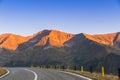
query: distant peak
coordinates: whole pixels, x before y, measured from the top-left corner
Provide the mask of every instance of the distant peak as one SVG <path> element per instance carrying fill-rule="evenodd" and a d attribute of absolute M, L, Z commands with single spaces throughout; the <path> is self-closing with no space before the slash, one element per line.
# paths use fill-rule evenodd
<path fill-rule="evenodd" d="M 79 34 L 87 38 L 91 38 L 92 36 L 92 35 L 85 33 L 81 33 Z"/>
<path fill-rule="evenodd" d="M 73 35 L 75 34 L 65 32 L 63 31 L 53 29 L 52 31 L 51 29 L 51 33 L 58 33 L 69 34 Z"/>
<path fill-rule="evenodd" d="M 59 32 L 64 33 L 58 30 L 51 30 L 50 34 L 51 33 L 57 33 Z"/>
<path fill-rule="evenodd" d="M 117 34 L 120 34 L 120 32 L 117 32 Z"/>
<path fill-rule="evenodd" d="M 40 31 L 34 34 L 33 33 L 33 37 L 34 37 L 41 34 L 48 33 L 52 30 L 48 30 L 46 29 L 41 31 Z"/>
<path fill-rule="evenodd" d="M 120 32 L 117 32 L 114 38 L 113 43 L 116 44 L 117 44 L 118 41 L 120 41 L 119 38 L 120 40 Z"/>
<path fill-rule="evenodd" d="M 75 34 L 65 32 L 58 30 L 54 30 L 56 29 L 49 30 L 45 29 L 45 30 L 40 31 L 34 34 L 33 35 L 34 38 L 35 36 L 43 34 L 54 35 L 62 33 L 63 34 L 69 34 L 73 35 Z"/>
<path fill-rule="evenodd" d="M 53 29 L 50 31 L 58 31 L 60 30 Z"/>
<path fill-rule="evenodd" d="M 90 35 L 86 33 L 80 33 L 85 36 L 86 35 Z"/>
<path fill-rule="evenodd" d="M 50 30 L 45 29 L 45 30 L 40 31 L 37 33 L 42 33 L 52 31 Z"/>
<path fill-rule="evenodd" d="M 4 33 L 6 34 L 1 34 L 0 36 L 22 36 L 20 35 L 19 35 L 11 33 Z M 24 37 L 23 35 L 22 37 Z"/>

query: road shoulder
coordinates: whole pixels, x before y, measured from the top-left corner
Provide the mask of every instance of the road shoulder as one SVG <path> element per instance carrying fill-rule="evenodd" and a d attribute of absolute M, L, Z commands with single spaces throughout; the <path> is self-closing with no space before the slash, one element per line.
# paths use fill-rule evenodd
<path fill-rule="evenodd" d="M 10 72 L 8 69 L 6 69 L 7 73 L 1 76 L 0 75 L 0 79 L 8 75 Z"/>

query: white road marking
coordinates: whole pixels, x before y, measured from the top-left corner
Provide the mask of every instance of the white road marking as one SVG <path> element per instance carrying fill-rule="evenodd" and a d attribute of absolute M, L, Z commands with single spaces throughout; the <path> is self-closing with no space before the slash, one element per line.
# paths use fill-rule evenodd
<path fill-rule="evenodd" d="M 92 79 L 85 77 L 74 73 L 63 71 L 59 71 L 61 72 L 73 75 L 79 77 L 89 80 L 93 80 Z"/>
<path fill-rule="evenodd" d="M 35 77 L 34 80 L 37 80 L 38 76 L 37 75 L 34 71 L 28 69 L 24 69 L 26 70 L 33 73 Z"/>
<path fill-rule="evenodd" d="M 7 73 L 1 76 L 0 77 L 1 78 L 5 77 L 6 76 L 10 73 L 10 71 L 6 69 L 7 71 Z"/>

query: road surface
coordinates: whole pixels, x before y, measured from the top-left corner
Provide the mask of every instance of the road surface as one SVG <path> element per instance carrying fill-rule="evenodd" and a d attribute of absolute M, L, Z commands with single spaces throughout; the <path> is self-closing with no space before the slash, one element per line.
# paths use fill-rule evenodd
<path fill-rule="evenodd" d="M 71 74 L 65 72 L 54 70 L 45 70 L 33 68 L 8 68 L 8 69 L 10 72 L 8 75 L 2 78 L 0 78 L 0 80 L 88 80 L 90 79 L 86 79 L 77 75 Z"/>

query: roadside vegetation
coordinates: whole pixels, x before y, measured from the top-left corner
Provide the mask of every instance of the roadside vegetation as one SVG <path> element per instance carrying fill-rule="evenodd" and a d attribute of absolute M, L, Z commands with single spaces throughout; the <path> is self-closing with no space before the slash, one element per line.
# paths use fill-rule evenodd
<path fill-rule="evenodd" d="M 0 76 L 1 76 L 7 73 L 6 69 L 1 67 L 0 68 Z"/>
<path fill-rule="evenodd" d="M 66 67 L 62 68 L 59 66 L 54 67 L 56 66 L 48 66 L 50 67 L 42 66 L 36 66 L 38 67 L 31 66 L 31 68 L 45 69 L 54 70 L 58 70 L 70 72 L 82 75 L 83 76 L 90 78 L 93 80 L 119 80 L 117 75 L 111 75 L 113 74 L 107 75 L 109 74 L 104 74 L 104 78 L 102 73 L 92 72 L 93 73 L 86 71 L 84 71 L 82 67 L 81 70 L 75 70 L 70 68 L 70 66 L 69 66 L 65 68 Z"/>
<path fill-rule="evenodd" d="M 72 70 L 64 70 L 66 71 L 78 74 L 88 77 L 94 80 L 119 80 L 117 76 L 113 75 L 108 75 L 106 74 L 103 78 L 101 74 L 102 73 L 97 73 L 93 72 L 92 75 L 90 72 L 84 71 L 84 72 Z"/>

